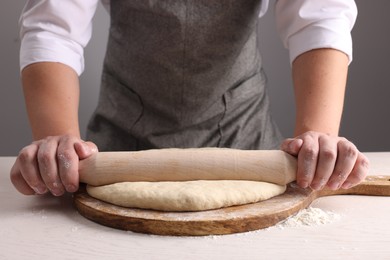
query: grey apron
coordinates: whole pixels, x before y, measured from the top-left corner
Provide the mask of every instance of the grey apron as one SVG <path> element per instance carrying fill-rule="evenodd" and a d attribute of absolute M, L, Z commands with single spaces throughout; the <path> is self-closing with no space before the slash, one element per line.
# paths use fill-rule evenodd
<path fill-rule="evenodd" d="M 257 45 L 257 23 L 261 0 L 111 0 L 111 22 L 109 38 L 102 77 L 102 84 L 98 106 L 88 126 L 87 138 L 95 142 L 101 151 L 138 150 L 173 147 L 183 148 L 194 147 L 226 147 L 242 149 L 274 149 L 279 147 L 281 136 L 270 116 L 270 109 L 265 87 L 265 78 Z"/>

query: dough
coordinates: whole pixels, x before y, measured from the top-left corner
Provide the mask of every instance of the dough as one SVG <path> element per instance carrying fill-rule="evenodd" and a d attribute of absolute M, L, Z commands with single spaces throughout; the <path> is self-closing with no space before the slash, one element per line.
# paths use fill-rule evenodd
<path fill-rule="evenodd" d="M 106 202 L 120 206 L 134 208 L 151 209 L 165 211 L 199 211 L 258 202 L 281 194 L 285 191 L 286 186 L 279 185 L 265 182 L 237 180 L 239 181 L 227 180 L 222 180 L 212 181 L 202 180 L 198 181 L 172 182 L 124 182 L 101 186 L 87 186 L 87 191 L 90 196 Z"/>

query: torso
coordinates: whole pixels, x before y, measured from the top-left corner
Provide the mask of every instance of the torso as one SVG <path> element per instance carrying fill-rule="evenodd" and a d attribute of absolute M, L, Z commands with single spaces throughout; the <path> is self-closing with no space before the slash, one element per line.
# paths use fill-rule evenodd
<path fill-rule="evenodd" d="M 258 35 L 256 30 L 258 17 L 262 4 L 260 0 L 233 0 L 225 1 L 191 0 L 151 1 L 137 0 L 127 1 L 112 0 L 110 4 L 111 20 L 111 27 L 104 68 L 101 94 L 98 107 L 89 127 L 88 137 L 97 143 L 101 150 L 136 150 L 169 147 L 228 147 L 244 149 L 270 149 L 277 148 L 281 137 L 269 114 L 269 103 L 265 91 L 265 80 L 257 44 Z"/>

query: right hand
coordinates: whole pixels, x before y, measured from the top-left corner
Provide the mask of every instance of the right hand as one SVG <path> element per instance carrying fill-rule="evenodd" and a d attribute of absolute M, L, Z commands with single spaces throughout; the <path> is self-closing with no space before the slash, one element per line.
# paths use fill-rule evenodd
<path fill-rule="evenodd" d="M 97 146 L 91 142 L 85 142 L 76 136 L 64 135 L 62 136 L 50 136 L 32 143 L 21 150 L 11 170 L 10 175 L 11 180 L 16 189 L 21 193 L 27 195 L 44 194 L 49 191 L 55 196 L 60 196 L 66 192 L 74 192 L 78 190 L 79 182 L 79 175 L 78 171 L 79 161 L 85 159 L 98 152 Z"/>

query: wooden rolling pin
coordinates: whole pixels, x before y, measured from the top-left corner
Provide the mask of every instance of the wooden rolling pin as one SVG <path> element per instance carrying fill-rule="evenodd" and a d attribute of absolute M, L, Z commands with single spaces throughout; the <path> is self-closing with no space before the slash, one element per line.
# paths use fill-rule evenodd
<path fill-rule="evenodd" d="M 296 158 L 284 152 L 276 150 L 269 151 L 261 150 L 245 150 L 214 148 L 184 149 L 175 149 L 161 149 L 131 152 L 100 152 L 90 158 L 80 161 L 79 171 L 80 175 L 80 181 L 91 185 L 98 186 L 127 181 L 179 181 L 202 180 L 249 180 L 269 182 L 284 185 L 295 180 L 297 165 Z"/>

